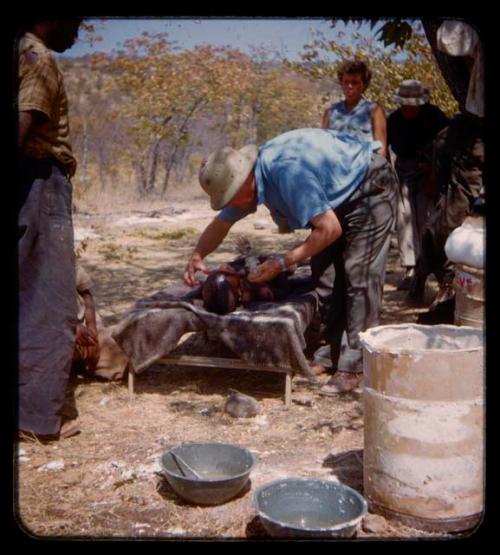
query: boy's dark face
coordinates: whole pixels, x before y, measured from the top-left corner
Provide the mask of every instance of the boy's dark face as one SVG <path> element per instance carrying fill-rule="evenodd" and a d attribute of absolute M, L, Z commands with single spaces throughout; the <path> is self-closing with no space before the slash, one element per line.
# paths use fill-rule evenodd
<path fill-rule="evenodd" d="M 405 119 L 410 120 L 415 119 L 418 115 L 420 111 L 420 106 L 402 105 L 400 108 L 403 116 Z"/>
<path fill-rule="evenodd" d="M 73 46 L 78 36 L 78 30 L 82 20 L 80 19 L 76 19 L 74 20 L 61 20 L 53 22 L 52 32 L 47 45 L 51 49 L 57 52 L 61 53 Z"/>

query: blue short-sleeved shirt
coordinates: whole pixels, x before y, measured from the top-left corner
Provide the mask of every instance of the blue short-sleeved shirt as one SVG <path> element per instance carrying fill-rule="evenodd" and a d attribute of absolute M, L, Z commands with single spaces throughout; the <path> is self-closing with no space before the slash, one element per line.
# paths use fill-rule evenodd
<path fill-rule="evenodd" d="M 267 142 L 260 148 L 255 168 L 257 195 L 257 205 L 266 204 L 276 224 L 286 218 L 290 229 L 310 228 L 310 220 L 316 216 L 341 205 L 361 183 L 367 172 L 370 162 L 372 153 L 378 146 L 378 142 L 362 142 L 350 136 L 329 130 L 313 128 L 307 128 L 287 132 Z M 218 216 L 225 221 L 236 221 L 255 211 L 257 207 L 247 210 L 225 207 Z"/>

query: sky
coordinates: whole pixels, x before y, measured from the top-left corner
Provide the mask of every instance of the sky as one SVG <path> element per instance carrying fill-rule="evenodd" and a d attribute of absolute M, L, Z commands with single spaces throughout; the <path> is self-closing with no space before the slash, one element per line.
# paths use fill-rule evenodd
<path fill-rule="evenodd" d="M 78 56 L 99 51 L 109 52 L 113 49 L 119 49 L 121 43 L 130 38 L 138 37 L 145 31 L 152 33 L 167 32 L 169 40 L 177 41 L 179 48 L 190 49 L 196 45 L 205 44 L 235 47 L 247 53 L 251 52 L 250 46 L 263 46 L 278 52 L 291 59 L 299 60 L 299 52 L 303 51 L 303 45 L 311 41 L 313 37 L 313 30 L 318 30 L 333 38 L 346 27 L 343 23 L 338 23 L 335 29 L 330 28 L 331 21 L 326 19 L 173 19 L 128 19 L 90 20 L 96 27 L 96 34 L 104 39 L 91 47 L 83 41 L 79 41 L 69 50 L 65 52 L 65 56 Z"/>

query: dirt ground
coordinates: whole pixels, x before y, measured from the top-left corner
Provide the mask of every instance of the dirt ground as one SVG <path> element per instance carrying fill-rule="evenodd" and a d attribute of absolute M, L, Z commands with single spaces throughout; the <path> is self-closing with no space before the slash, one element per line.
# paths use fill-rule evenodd
<path fill-rule="evenodd" d="M 136 377 L 135 398 L 129 399 L 126 382 L 112 383 L 76 377 L 73 384 L 82 431 L 79 435 L 51 444 L 20 442 L 16 469 L 18 477 L 16 510 L 19 524 L 30 536 L 80 538 L 263 539 L 267 537 L 253 507 L 253 494 L 259 486 L 283 476 L 316 477 L 339 480 L 362 492 L 363 436 L 362 389 L 334 398 L 319 396 L 317 386 L 298 376 L 293 379 L 292 406 L 286 411 L 283 401 L 284 379 L 282 374 L 209 369 L 192 369 L 156 365 Z M 73 221 L 83 264 L 95 280 L 94 294 L 100 313 L 107 324 L 115 323 L 136 300 L 182 280 L 183 268 L 200 230 L 214 217 L 203 195 L 188 200 L 174 199 L 154 209 L 95 215 L 76 213 Z M 175 494 L 161 474 L 160 457 L 164 451 L 181 442 L 209 440 L 231 442 L 253 451 L 257 462 L 251 474 L 251 484 L 239 497 L 217 507 L 190 506 Z M 234 227 L 228 240 L 207 262 L 212 265 L 235 258 L 234 235 L 244 233 L 261 253 L 281 252 L 305 236 L 301 233 L 278 234 L 265 209 L 259 212 Z M 395 285 L 402 275 L 395 248 L 391 248 L 381 323 L 414 322 L 419 309 L 408 309 Z M 360 525 L 357 539 L 444 537 L 383 520 L 377 531 Z M 261 412 L 253 418 L 233 418 L 222 410 L 230 387 L 256 398 Z M 206 354 L 211 349 L 198 334 L 187 336 L 179 349 L 195 354 Z M 431 298 L 435 284 L 430 283 L 428 294 Z"/>

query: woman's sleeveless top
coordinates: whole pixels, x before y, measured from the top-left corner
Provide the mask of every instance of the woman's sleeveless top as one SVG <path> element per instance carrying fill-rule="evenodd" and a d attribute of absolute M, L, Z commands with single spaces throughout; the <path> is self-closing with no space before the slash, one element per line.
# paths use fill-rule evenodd
<path fill-rule="evenodd" d="M 335 131 L 345 133 L 363 141 L 374 141 L 373 135 L 371 115 L 375 103 L 362 98 L 354 109 L 348 112 L 344 101 L 339 102 L 331 105 L 329 111 L 328 128 Z"/>

